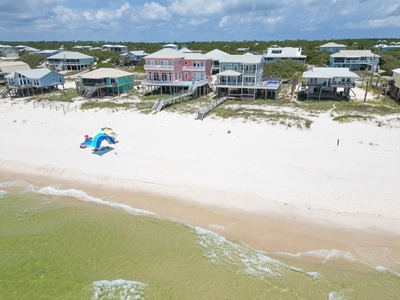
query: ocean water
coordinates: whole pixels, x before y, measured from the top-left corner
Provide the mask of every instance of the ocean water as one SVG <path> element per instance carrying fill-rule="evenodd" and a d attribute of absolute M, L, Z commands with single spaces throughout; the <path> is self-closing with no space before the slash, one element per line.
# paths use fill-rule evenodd
<path fill-rule="evenodd" d="M 357 258 L 349 252 L 317 250 L 297 255 L 259 252 L 237 242 L 229 240 L 209 230 L 162 219 L 152 212 L 116 203 L 118 199 L 112 202 L 90 196 L 83 191 L 52 186 L 36 188 L 24 181 L 0 182 L 0 299 L 192 299 L 400 299 L 400 274 L 382 265 L 371 264 L 370 260 Z"/>

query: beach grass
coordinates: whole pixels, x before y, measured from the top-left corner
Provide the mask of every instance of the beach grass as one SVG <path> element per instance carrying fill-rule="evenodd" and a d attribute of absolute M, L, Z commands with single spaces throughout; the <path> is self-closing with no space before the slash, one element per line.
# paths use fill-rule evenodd
<path fill-rule="evenodd" d="M 51 93 L 46 94 L 42 94 L 33 96 L 26 99 L 28 102 L 31 101 L 44 101 L 48 100 L 50 101 L 69 102 L 73 102 L 76 97 L 80 96 L 76 90 L 77 89 L 66 89 L 62 90 L 58 90 Z"/>

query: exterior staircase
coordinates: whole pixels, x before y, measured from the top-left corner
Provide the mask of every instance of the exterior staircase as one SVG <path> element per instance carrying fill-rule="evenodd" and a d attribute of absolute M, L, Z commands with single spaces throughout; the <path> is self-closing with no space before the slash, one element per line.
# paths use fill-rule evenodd
<path fill-rule="evenodd" d="M 0 95 L 1 98 L 6 98 L 9 93 L 11 90 L 11 89 L 7 87 L 6 89 L 5 87 L 4 91 L 3 89 Z"/>

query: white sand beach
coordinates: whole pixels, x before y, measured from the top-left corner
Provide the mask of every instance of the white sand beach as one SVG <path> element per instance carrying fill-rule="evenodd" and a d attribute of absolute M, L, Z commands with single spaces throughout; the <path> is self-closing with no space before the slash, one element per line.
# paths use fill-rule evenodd
<path fill-rule="evenodd" d="M 379 126 L 374 122 L 336 123 L 328 113 L 308 116 L 313 122 L 310 129 L 289 128 L 285 126 L 235 120 L 217 120 L 208 118 L 196 122 L 193 115 L 181 115 L 163 111 L 157 114 L 141 114 L 134 111 L 78 110 L 67 113 L 48 108 L 34 108 L 33 104 L 18 100 L 3 99 L 0 103 L 0 124 L 3 129 L 0 156 L 0 170 L 3 175 L 15 173 L 30 181 L 45 184 L 62 184 L 66 187 L 77 185 L 99 197 L 113 197 L 111 201 L 124 202 L 154 211 L 162 216 L 208 227 L 263 250 L 294 252 L 311 250 L 315 247 L 348 249 L 351 245 L 391 247 L 400 256 L 400 157 L 400 122 L 397 116 L 391 116 L 391 126 Z M 93 136 L 106 126 L 113 128 L 119 135 L 119 141 L 110 152 L 100 156 L 79 147 L 85 134 Z M 138 192 L 142 197 L 134 203 L 125 195 Z"/>

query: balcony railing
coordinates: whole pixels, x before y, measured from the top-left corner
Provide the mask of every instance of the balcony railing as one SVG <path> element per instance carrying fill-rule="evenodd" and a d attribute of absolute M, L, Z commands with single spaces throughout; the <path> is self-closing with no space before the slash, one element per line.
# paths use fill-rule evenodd
<path fill-rule="evenodd" d="M 344 81 L 346 82 L 338 81 L 333 81 L 328 84 L 327 82 L 320 83 L 312 82 L 307 81 L 306 85 L 308 86 L 319 87 L 330 87 L 328 86 L 337 87 L 355 87 L 355 82 L 350 82 Z"/>
<path fill-rule="evenodd" d="M 336 59 L 332 62 L 337 63 L 355 64 L 366 64 L 377 63 L 373 60 L 371 59 L 366 60 L 356 59 Z"/>
<path fill-rule="evenodd" d="M 205 66 L 184 66 L 183 65 L 182 70 L 187 71 L 205 71 Z"/>
<path fill-rule="evenodd" d="M 147 70 L 173 70 L 174 68 L 174 66 L 170 65 L 144 65 L 144 69 Z"/>

